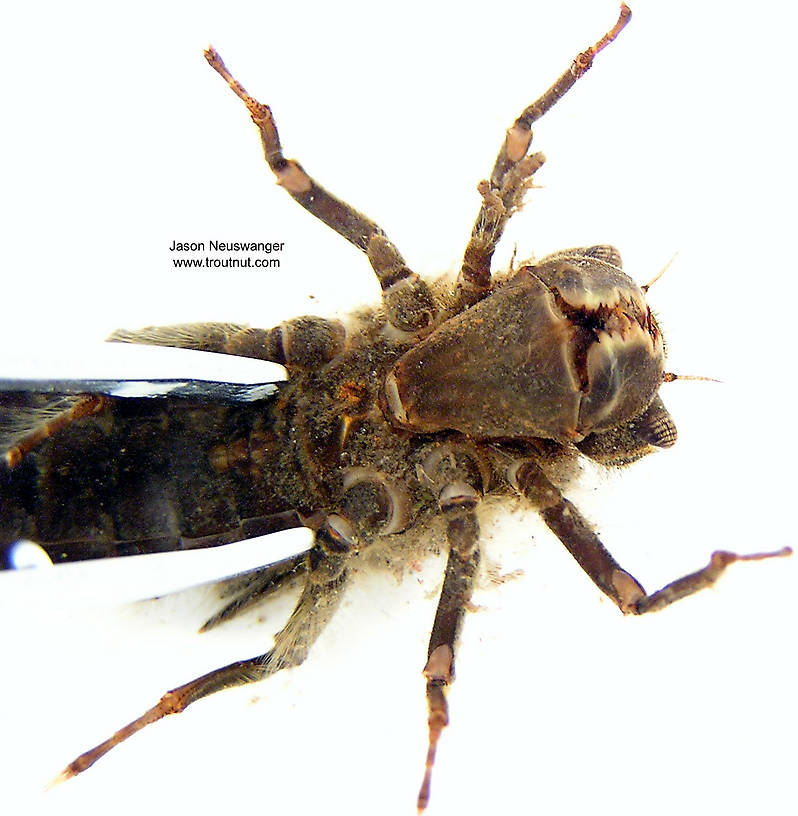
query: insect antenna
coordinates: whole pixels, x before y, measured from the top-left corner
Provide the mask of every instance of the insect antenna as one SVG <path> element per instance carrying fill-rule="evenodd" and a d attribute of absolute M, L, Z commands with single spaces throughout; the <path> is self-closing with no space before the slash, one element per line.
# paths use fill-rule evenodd
<path fill-rule="evenodd" d="M 721 383 L 722 381 L 718 379 L 699 375 L 694 375 L 678 374 L 671 372 L 665 372 L 663 375 L 663 382 L 666 383 L 678 380 L 704 381 L 709 382 Z M 678 255 L 678 250 L 673 255 L 652 280 L 640 287 L 644 293 L 647 293 L 651 286 L 659 280 L 660 280 L 673 263 Z"/>
<path fill-rule="evenodd" d="M 718 383 L 722 383 L 723 381 L 718 379 L 704 376 L 696 375 L 677 374 L 672 372 L 665 372 L 663 375 L 663 382 L 667 383 L 679 380 L 704 381 Z"/>
<path fill-rule="evenodd" d="M 659 280 L 660 280 L 673 263 L 678 255 L 678 249 L 662 268 L 655 276 L 655 277 L 646 284 L 640 287 L 644 293 L 647 293 L 651 286 Z"/>

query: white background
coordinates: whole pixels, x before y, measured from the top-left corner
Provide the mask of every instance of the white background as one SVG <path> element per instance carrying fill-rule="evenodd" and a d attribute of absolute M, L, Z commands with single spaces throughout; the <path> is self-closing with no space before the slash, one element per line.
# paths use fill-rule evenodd
<path fill-rule="evenodd" d="M 246 88 L 273 107 L 284 145 L 319 181 L 382 224 L 415 270 L 428 275 L 456 267 L 478 207 L 475 183 L 486 175 L 510 121 L 616 19 L 615 2 L 444 4 L 407 2 L 390 6 L 343 1 L 318 9 L 310 3 L 20 4 L 3 16 L 3 352 L 16 354 L 36 344 L 69 357 L 71 344 L 96 341 L 115 328 L 194 320 L 237 320 L 268 326 L 291 314 L 334 311 L 379 294 L 364 257 L 299 209 L 271 180 L 246 112 L 201 57 L 211 41 Z M 669 341 L 671 371 L 720 377 L 725 384 L 675 383 L 662 392 L 680 430 L 679 444 L 619 476 L 593 478 L 572 496 L 595 522 L 614 556 L 650 590 L 703 565 L 713 548 L 756 551 L 794 545 L 795 166 L 793 5 L 770 3 L 766 15 L 747 3 L 636 2 L 630 27 L 535 131 L 535 143 L 549 158 L 502 248 L 505 262 L 517 242 L 519 257 L 604 241 L 620 246 L 628 273 L 646 283 L 678 249 L 678 261 L 649 294 Z M 434 564 L 399 587 L 391 579 L 368 579 L 346 604 L 304 667 L 257 686 L 220 694 L 133 738 L 82 776 L 45 795 L 40 790 L 68 761 L 153 704 L 162 692 L 225 662 L 263 652 L 291 603 L 201 637 L 193 632 L 214 607 L 207 592 L 122 607 L 102 602 L 104 574 L 89 572 L 66 599 L 2 575 L 0 743 L 4 808 L 13 813 L 141 812 L 412 813 L 427 741 L 422 669 L 441 564 Z M 452 723 L 440 746 L 430 813 L 795 813 L 796 558 L 735 567 L 716 588 L 647 619 L 626 620 L 603 598 L 539 521 L 516 516 L 485 530 L 487 558 L 526 576 L 475 597 L 485 609 L 468 617 L 450 700 Z M 167 250 L 172 240 L 284 240 L 281 273 L 177 274 Z"/>

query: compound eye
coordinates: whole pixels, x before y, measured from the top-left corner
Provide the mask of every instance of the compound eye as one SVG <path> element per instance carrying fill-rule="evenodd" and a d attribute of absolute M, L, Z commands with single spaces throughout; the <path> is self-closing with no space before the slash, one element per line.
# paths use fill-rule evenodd
<path fill-rule="evenodd" d="M 632 423 L 640 438 L 653 446 L 661 448 L 668 448 L 674 445 L 677 439 L 677 431 L 674 421 L 658 395 L 644 414 Z"/>
<path fill-rule="evenodd" d="M 659 396 L 656 396 L 646 411 L 638 417 L 629 422 L 604 432 L 592 433 L 576 445 L 582 454 L 605 466 L 622 466 L 631 463 L 652 452 L 656 448 L 667 448 L 675 444 L 677 437 L 677 430 L 674 422 Z"/>

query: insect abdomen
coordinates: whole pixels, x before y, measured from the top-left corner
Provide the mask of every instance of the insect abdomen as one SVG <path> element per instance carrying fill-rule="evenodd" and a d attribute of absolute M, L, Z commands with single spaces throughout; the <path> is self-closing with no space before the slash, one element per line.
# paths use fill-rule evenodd
<path fill-rule="evenodd" d="M 14 469 L 4 468 L 0 482 L 0 544 L 7 545 L 22 537 L 41 543 L 55 561 L 62 561 L 217 545 L 299 525 L 291 503 L 280 498 L 279 479 L 274 478 L 281 455 L 279 442 L 272 432 L 268 405 L 261 404 L 233 407 L 166 400 L 130 399 L 112 401 L 101 413 L 74 422 L 33 450 Z M 241 449 L 241 440 L 252 438 L 258 445 L 251 455 L 225 460 L 220 451 Z"/>

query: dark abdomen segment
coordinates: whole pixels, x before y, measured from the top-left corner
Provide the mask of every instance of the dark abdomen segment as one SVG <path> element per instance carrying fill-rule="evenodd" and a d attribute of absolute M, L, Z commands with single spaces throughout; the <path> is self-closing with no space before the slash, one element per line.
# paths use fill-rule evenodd
<path fill-rule="evenodd" d="M 114 399 L 102 413 L 76 421 L 37 447 L 14 468 L 0 467 L 0 544 L 6 546 L 23 537 L 42 544 L 55 562 L 212 546 L 300 525 L 291 503 L 281 498 L 278 474 L 284 469 L 285 452 L 272 433 L 269 401 L 237 406 L 194 403 L 183 399 Z M 250 456 L 247 446 L 252 438 L 258 441 L 260 449 Z"/>

